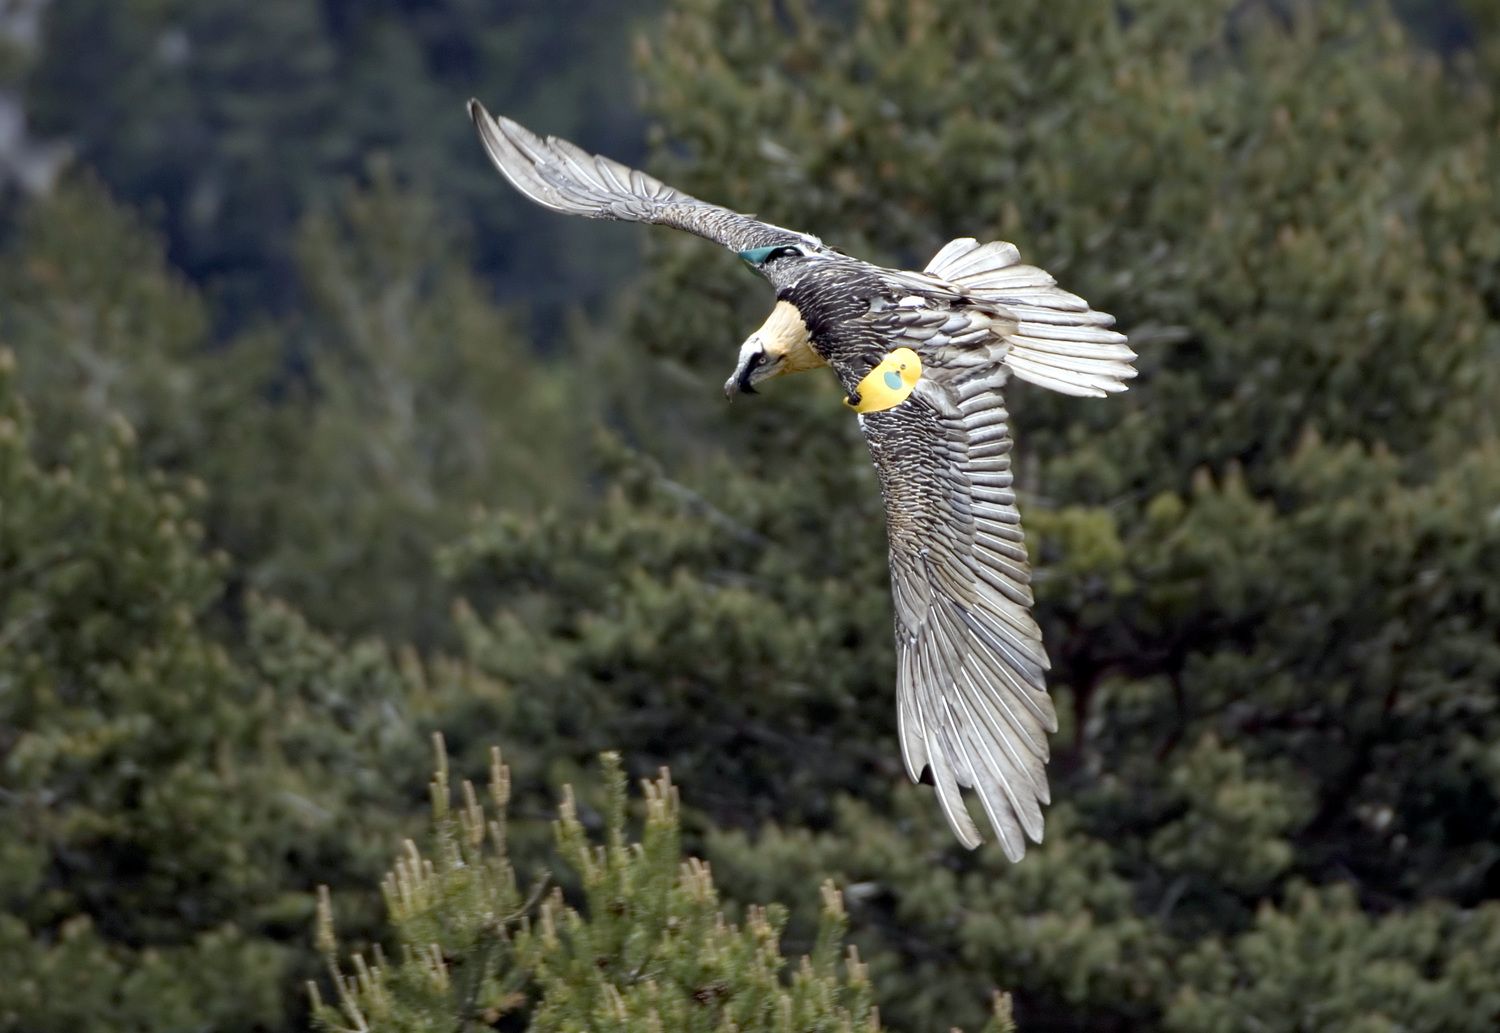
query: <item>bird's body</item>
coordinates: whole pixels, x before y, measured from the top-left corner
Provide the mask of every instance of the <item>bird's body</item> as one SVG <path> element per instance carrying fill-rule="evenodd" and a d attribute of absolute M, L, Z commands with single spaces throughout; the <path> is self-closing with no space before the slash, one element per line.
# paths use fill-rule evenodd
<path fill-rule="evenodd" d="M 869 444 L 886 508 L 897 644 L 897 712 L 903 758 L 913 780 L 929 769 L 948 823 L 966 847 L 981 842 L 959 788 L 973 787 L 1009 858 L 1020 859 L 1027 839 L 1042 840 L 1041 805 L 1050 800 L 1044 765 L 1056 719 L 1044 679 L 1048 664 L 1031 608 L 1030 572 L 1011 480 L 1009 421 L 1001 391 L 1010 374 L 1065 393 L 1096 396 L 1125 389 L 1134 356 L 1109 317 L 1057 286 L 1043 270 L 1021 264 L 1013 245 L 961 238 L 945 246 L 921 272 L 881 268 L 837 252 L 818 239 L 693 199 L 642 173 L 553 138 L 542 138 L 472 102 L 469 108 L 491 160 L 519 191 L 543 206 L 570 214 L 670 225 L 729 246 L 777 289 L 772 315 L 743 345 L 725 393 L 748 392 L 774 376 L 830 365 Z"/>

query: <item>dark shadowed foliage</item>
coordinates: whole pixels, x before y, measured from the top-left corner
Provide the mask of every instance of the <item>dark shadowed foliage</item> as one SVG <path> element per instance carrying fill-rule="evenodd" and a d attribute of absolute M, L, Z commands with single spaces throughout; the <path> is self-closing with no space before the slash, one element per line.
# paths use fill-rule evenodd
<path fill-rule="evenodd" d="M 1491 5 L 1251 4 L 1195 0 L 745 4 L 672 0 L 651 13 L 591 2 L 564 19 L 550 5 L 159 2 L 53 0 L 38 48 L 6 51 L 4 76 L 24 75 L 32 129 L 75 142 L 78 166 L 0 227 L 0 502 L 0 972 L 0 1030 L 292 1030 L 310 1021 L 303 980 L 321 979 L 325 1028 L 445 1029 L 868 1028 L 980 1029 L 1003 987 L 1024 1031 L 1491 1031 L 1500 1020 L 1500 580 L 1500 90 L 1500 24 Z M 925 786 L 909 786 L 899 758 L 882 506 L 864 447 L 828 376 L 786 379 L 727 409 L 717 388 L 772 299 L 738 261 L 700 240 L 541 213 L 492 175 L 462 112 L 470 92 L 521 120 L 884 264 L 921 265 L 951 236 L 1005 239 L 1119 320 L 1142 358 L 1132 390 L 1104 405 L 1015 385 L 1016 466 L 1058 713 L 1046 841 L 1019 865 L 957 847 Z M 485 813 L 436 794 L 436 822 L 423 837 L 423 757 L 429 732 L 444 733 L 455 774 L 483 784 L 497 742 L 514 777 Z M 636 845 L 623 786 L 669 765 L 684 797 L 654 782 Z M 554 830 L 556 791 L 578 785 Z M 601 788 L 595 758 L 618 751 Z"/>

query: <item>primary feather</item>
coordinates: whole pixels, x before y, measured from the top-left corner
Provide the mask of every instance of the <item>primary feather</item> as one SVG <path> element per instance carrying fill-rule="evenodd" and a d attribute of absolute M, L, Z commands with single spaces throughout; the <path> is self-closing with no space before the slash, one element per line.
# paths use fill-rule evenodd
<path fill-rule="evenodd" d="M 522 194 L 539 205 L 557 212 L 593 218 L 652 223 L 679 228 L 714 241 L 736 252 L 790 242 L 821 250 L 823 246 L 815 237 L 790 231 L 697 199 L 665 185 L 653 177 L 601 156 L 592 155 L 563 139 L 539 136 L 509 118 L 492 116 L 477 100 L 469 101 L 469 110 L 487 154 L 498 171 Z"/>

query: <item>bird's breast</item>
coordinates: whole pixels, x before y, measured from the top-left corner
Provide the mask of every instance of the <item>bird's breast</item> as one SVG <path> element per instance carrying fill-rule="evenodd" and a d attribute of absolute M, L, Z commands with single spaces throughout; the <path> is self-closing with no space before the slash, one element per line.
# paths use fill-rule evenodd
<path fill-rule="evenodd" d="M 771 314 L 757 333 L 766 343 L 768 349 L 782 360 L 782 372 L 791 373 L 809 370 L 827 365 L 827 360 L 814 347 L 808 322 L 796 304 L 783 298 L 777 302 Z"/>

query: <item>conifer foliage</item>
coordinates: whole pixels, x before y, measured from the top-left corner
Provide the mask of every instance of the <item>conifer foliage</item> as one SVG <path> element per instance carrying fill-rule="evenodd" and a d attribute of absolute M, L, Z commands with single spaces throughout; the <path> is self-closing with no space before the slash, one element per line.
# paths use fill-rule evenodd
<path fill-rule="evenodd" d="M 771 299 L 743 265 L 700 240 L 536 213 L 492 176 L 460 111 L 472 91 L 548 131 L 629 160 L 584 106 L 601 89 L 552 89 L 552 4 L 515 33 L 484 4 L 51 1 L 36 51 L 9 48 L 33 128 L 76 135 L 83 169 L 0 226 L 0 446 L 0 1033 L 302 1029 L 314 979 L 323 1029 L 788 1029 L 976 1030 L 1001 986 L 1027 1031 L 1492 1031 L 1500 1021 L 1500 432 L 1500 27 L 1493 4 L 1464 3 L 1439 51 L 1419 6 L 1218 0 L 669 1 L 642 41 L 639 81 L 659 136 L 651 171 L 698 196 L 748 210 L 884 264 L 919 267 L 951 236 L 1005 239 L 1119 320 L 1142 357 L 1129 393 L 1097 404 L 1012 384 L 1017 480 L 1058 713 L 1045 843 L 1018 865 L 956 847 L 925 786 L 909 785 L 896 744 L 889 597 L 879 492 L 858 430 L 821 373 L 783 380 L 727 410 L 717 386 Z M 506 291 L 588 299 L 535 342 L 475 268 L 502 272 Z M 431 833 L 400 853 L 379 908 L 379 871 L 423 822 L 424 741 L 439 729 L 453 753 L 433 784 Z M 486 93 L 478 67 L 524 80 L 537 108 Z M 646 262 L 600 260 L 615 239 L 645 248 Z M 552 786 L 579 785 L 553 822 Z M 619 297 L 597 302 L 607 267 Z"/>
<path fill-rule="evenodd" d="M 411 690 L 384 648 L 337 651 L 283 607 L 252 602 L 247 618 L 248 659 L 215 629 L 214 607 L 223 592 L 226 560 L 202 549 L 201 486 L 139 469 L 133 428 L 118 417 L 74 439 L 57 465 L 37 462 L 29 416 L 15 393 L 15 360 L 0 349 L 0 752 L 5 784 L 0 796 L 0 970 L 0 1030 L 215 1028 L 228 1031 L 279 1028 L 300 1010 L 292 994 L 308 916 L 311 868 L 360 887 L 380 855 L 372 851 L 405 817 L 398 778 L 413 757 L 409 736 L 386 719 L 403 711 Z"/>
<path fill-rule="evenodd" d="M 1265 1029 L 1490 1029 L 1500 1009 L 1472 972 L 1497 965 L 1500 788 L 1496 775 L 1500 536 L 1496 429 L 1500 147 L 1492 79 L 1499 50 L 1483 39 L 1445 65 L 1378 5 L 1064 2 L 765 5 L 677 0 L 641 66 L 667 145 L 653 171 L 686 191 L 804 229 L 882 264 L 918 267 L 952 235 L 1006 240 L 1118 319 L 1143 356 L 1129 393 L 1096 405 L 1013 384 L 1018 481 L 1059 716 L 1046 844 L 1018 866 L 954 849 L 924 792 L 905 787 L 894 732 L 883 536 L 864 450 L 828 383 L 776 384 L 726 419 L 714 391 L 732 346 L 769 303 L 751 277 L 700 241 L 659 233 L 630 334 L 669 367 L 632 432 L 654 454 L 583 520 L 494 518 L 473 536 L 473 575 L 514 595 L 468 628 L 477 661 L 537 694 L 561 684 L 582 741 L 639 743 L 692 787 L 707 855 L 727 896 L 802 903 L 823 878 L 849 888 L 853 936 L 872 967 L 886 1022 L 911 1030 L 940 1030 L 997 983 L 1014 989 L 1021 1026 L 1041 1029 L 1234 1028 L 1249 1007 Z M 1312 987 L 1308 971 L 1357 974 Z M 556 608 L 518 605 L 540 587 Z"/>
<path fill-rule="evenodd" d="M 847 921 L 840 893 L 824 883 L 814 946 L 788 974 L 780 945 L 786 917 L 781 907 L 749 907 L 742 924 L 726 918 L 707 863 L 681 855 L 678 792 L 666 772 L 642 784 L 645 815 L 641 840 L 627 839 L 627 782 L 618 757 L 604 755 L 603 844 L 587 830 L 571 788 L 565 788 L 554 830 L 562 877 L 580 888 L 578 909 L 558 887 L 541 899 L 542 878 L 528 901 L 509 857 L 507 837 L 510 775 L 497 750 L 491 752 L 487 810 L 467 780 L 455 807 L 443 742 L 437 738 L 438 765 L 431 787 L 433 827 L 426 853 L 410 841 L 382 885 L 397 940 L 395 957 L 383 950 L 341 959 L 328 894 L 319 901 L 319 943 L 329 967 L 336 999 L 325 1005 L 316 983 L 310 985 L 318 1027 L 330 1033 L 488 1029 L 516 1014 L 529 1030 L 658 1030 L 876 1033 L 881 1029 L 867 972 L 854 947 L 841 954 Z M 1010 1031 L 1006 999 L 998 998 L 986 1033 Z"/>

